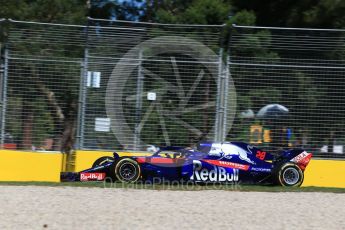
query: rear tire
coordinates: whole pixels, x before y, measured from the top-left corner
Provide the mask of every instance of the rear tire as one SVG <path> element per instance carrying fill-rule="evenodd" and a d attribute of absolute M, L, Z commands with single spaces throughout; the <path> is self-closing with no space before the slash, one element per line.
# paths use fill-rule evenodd
<path fill-rule="evenodd" d="M 115 167 L 115 173 L 116 177 L 119 181 L 128 183 L 133 182 L 135 182 L 140 178 L 141 174 L 141 170 L 140 166 L 137 161 L 134 160 L 129 158 L 121 158 L 117 163 Z"/>
<path fill-rule="evenodd" d="M 295 164 L 291 162 L 287 162 L 279 166 L 274 176 L 276 180 L 276 184 L 283 186 L 294 187 L 300 187 L 303 182 L 304 178 L 304 174 L 302 170 Z"/>

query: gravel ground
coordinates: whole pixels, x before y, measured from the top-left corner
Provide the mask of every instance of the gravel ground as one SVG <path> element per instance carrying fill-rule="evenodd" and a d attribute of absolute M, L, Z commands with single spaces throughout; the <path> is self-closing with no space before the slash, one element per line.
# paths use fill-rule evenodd
<path fill-rule="evenodd" d="M 345 194 L 323 193 L 277 193 L 222 191 L 218 190 L 196 191 L 166 191 L 129 189 L 65 187 L 25 186 L 0 186 L 0 229 L 212 229 L 217 229 L 221 228 L 232 229 L 236 228 L 241 229 L 345 229 Z"/>

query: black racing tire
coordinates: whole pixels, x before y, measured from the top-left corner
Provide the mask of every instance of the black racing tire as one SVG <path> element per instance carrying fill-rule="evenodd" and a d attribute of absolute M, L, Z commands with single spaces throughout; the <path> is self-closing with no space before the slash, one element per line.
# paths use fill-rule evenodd
<path fill-rule="evenodd" d="M 304 174 L 302 170 L 294 163 L 290 162 L 286 162 L 277 167 L 277 170 L 275 170 L 274 174 L 276 184 L 281 186 L 294 187 L 299 187 L 302 185 L 304 178 Z"/>
<path fill-rule="evenodd" d="M 137 161 L 134 160 L 130 158 L 120 158 L 117 162 L 114 170 L 115 172 L 116 177 L 120 182 L 124 182 L 129 183 L 138 181 L 141 176 L 141 168 Z"/>
<path fill-rule="evenodd" d="M 92 168 L 103 165 L 110 162 L 114 162 L 114 158 L 109 156 L 106 156 L 98 158 L 94 163 L 93 162 Z"/>

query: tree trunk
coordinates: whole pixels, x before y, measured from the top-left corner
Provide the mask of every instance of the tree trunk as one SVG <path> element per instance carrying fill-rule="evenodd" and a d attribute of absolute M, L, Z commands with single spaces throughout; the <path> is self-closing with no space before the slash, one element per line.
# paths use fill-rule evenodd
<path fill-rule="evenodd" d="M 32 144 L 33 126 L 33 122 L 34 118 L 33 114 L 32 105 L 27 100 L 23 100 L 22 105 L 22 115 L 21 113 L 22 121 L 22 126 L 23 134 L 21 144 L 21 148 L 26 149 L 32 149 Z"/>
<path fill-rule="evenodd" d="M 63 130 L 63 124 L 65 117 L 65 116 L 62 109 L 60 105 L 59 105 L 54 92 L 50 90 L 40 78 L 38 74 L 36 72 L 35 68 L 32 68 L 32 72 L 31 76 L 33 80 L 36 84 L 36 86 L 41 93 L 46 97 L 51 116 L 53 117 L 54 127 L 54 133 L 53 150 L 59 150 L 61 147 L 61 142 Z"/>
<path fill-rule="evenodd" d="M 76 119 L 77 109 L 77 102 L 75 98 L 70 98 L 67 109 L 66 110 L 66 114 L 63 128 L 63 132 L 61 142 L 60 151 L 68 154 L 74 148 L 75 138 Z"/>

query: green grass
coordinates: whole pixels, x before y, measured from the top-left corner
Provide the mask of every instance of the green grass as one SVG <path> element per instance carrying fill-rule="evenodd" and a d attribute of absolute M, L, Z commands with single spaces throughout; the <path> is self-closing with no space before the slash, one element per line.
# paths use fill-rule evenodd
<path fill-rule="evenodd" d="M 0 182 L 0 186 L 40 186 L 59 187 L 63 186 L 74 187 L 106 188 L 116 189 L 120 188 L 129 189 L 137 189 L 160 190 L 187 191 L 217 190 L 235 191 L 256 192 L 320 192 L 341 193 L 345 193 L 345 188 L 336 188 L 314 187 L 303 187 L 297 188 L 274 186 L 243 185 L 242 184 L 228 185 L 191 185 L 193 184 L 185 185 L 178 184 L 172 185 L 152 184 L 134 183 L 130 184 L 120 183 L 89 182 L 66 182 L 62 183 L 48 182 Z"/>

